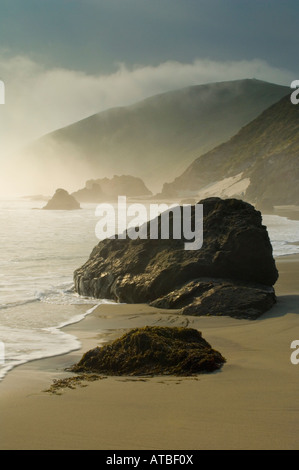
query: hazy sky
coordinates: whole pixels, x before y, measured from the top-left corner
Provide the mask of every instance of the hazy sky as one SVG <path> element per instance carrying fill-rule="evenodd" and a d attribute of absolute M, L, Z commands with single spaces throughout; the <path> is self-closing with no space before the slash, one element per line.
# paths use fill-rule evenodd
<path fill-rule="evenodd" d="M 129 66 L 137 64 L 144 65 L 156 65 L 169 60 L 188 63 L 198 58 L 206 58 L 217 61 L 262 59 L 275 67 L 287 68 L 297 74 L 299 65 L 296 56 L 298 17 L 299 9 L 298 0 L 0 0 L 0 45 L 10 55 L 25 55 L 38 62 L 50 67 L 63 67 L 94 73 L 105 73 L 114 71 L 119 61 Z"/>
<path fill-rule="evenodd" d="M 6 104 L 0 106 L 0 164 L 11 152 L 42 135 L 109 107 L 130 104 L 154 94 L 195 84 L 243 78 L 255 78 L 287 85 L 299 77 L 299 62 L 297 58 L 298 17 L 299 7 L 298 0 L 0 0 L 0 80 L 4 80 L 6 91 Z"/>

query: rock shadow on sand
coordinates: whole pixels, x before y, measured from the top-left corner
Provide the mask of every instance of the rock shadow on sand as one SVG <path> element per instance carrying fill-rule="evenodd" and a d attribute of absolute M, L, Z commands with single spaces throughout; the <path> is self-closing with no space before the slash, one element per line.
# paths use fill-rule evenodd
<path fill-rule="evenodd" d="M 299 295 L 282 295 L 277 297 L 277 301 L 275 305 L 270 310 L 254 321 L 264 321 L 271 318 L 277 318 L 282 317 L 288 314 L 299 314 Z"/>

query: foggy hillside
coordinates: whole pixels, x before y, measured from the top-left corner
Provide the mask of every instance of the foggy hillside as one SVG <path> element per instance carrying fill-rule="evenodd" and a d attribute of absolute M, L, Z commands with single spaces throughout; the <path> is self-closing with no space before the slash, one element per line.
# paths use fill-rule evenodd
<path fill-rule="evenodd" d="M 289 88 L 253 79 L 249 79 L 195 86 L 154 96 L 131 106 L 110 109 L 99 113 L 43 137 L 25 149 L 22 155 L 22 162 L 26 164 L 26 179 L 31 185 L 41 181 L 45 189 L 36 188 L 43 192 L 49 192 L 60 186 L 75 190 L 87 179 L 94 178 L 111 177 L 115 174 L 129 174 L 142 178 L 151 191 L 160 191 L 165 181 L 170 181 L 183 172 L 196 157 L 208 151 L 236 134 L 240 128 L 255 118 L 264 110 L 288 93 Z"/>
<path fill-rule="evenodd" d="M 299 204 L 299 106 L 292 105 L 289 94 L 277 103 L 271 106 L 250 123 L 241 129 L 239 133 L 228 141 L 196 159 L 182 175 L 175 179 L 172 183 L 164 185 L 163 196 L 187 195 L 196 194 L 200 191 L 209 191 L 211 195 L 233 195 L 234 189 L 248 201 L 261 205 L 270 203 L 276 205 Z M 226 186 L 223 194 L 219 194 L 219 189 Z"/>

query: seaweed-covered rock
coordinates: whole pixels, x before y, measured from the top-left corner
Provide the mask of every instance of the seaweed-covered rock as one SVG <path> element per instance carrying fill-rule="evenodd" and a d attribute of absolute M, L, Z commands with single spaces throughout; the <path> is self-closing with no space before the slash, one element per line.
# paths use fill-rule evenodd
<path fill-rule="evenodd" d="M 60 188 L 58 189 L 57 189 L 54 195 L 49 201 L 43 208 L 45 210 L 75 210 L 80 209 L 80 205 L 76 199 L 65 190 Z"/>
<path fill-rule="evenodd" d="M 275 302 L 275 295 L 273 287 L 278 277 L 267 229 L 262 223 L 261 213 L 255 210 L 253 206 L 241 200 L 233 199 L 208 198 L 202 201 L 204 212 L 203 228 L 204 227 L 202 248 L 194 251 L 184 249 L 184 240 L 166 239 L 107 239 L 100 242 L 93 250 L 88 261 L 74 273 L 75 290 L 80 294 L 97 298 L 107 298 L 126 303 L 154 303 L 169 294 L 185 288 L 185 297 L 188 297 L 188 283 L 195 281 L 198 285 L 198 293 L 201 289 L 203 281 L 207 278 L 213 279 L 216 284 L 214 289 L 209 289 L 209 293 L 204 302 L 199 302 L 196 294 L 196 307 L 192 310 L 194 315 L 219 314 L 219 308 L 213 309 L 213 301 L 219 304 L 219 299 L 225 297 L 225 301 L 222 305 L 222 314 L 243 318 L 255 318 L 270 308 Z M 189 294 L 189 302 L 184 306 L 191 305 L 194 301 L 194 296 Z M 194 223 L 195 211 L 192 207 L 192 223 Z M 171 304 L 166 302 L 166 308 L 175 308 Z M 170 213 L 170 225 L 173 220 Z M 224 285 L 219 289 L 219 282 Z M 161 226 L 161 218 L 158 221 Z"/>
<path fill-rule="evenodd" d="M 84 354 L 80 362 L 71 368 L 76 372 L 95 372 L 110 375 L 176 375 L 183 376 L 207 372 L 212 372 L 220 368 L 227 361 L 221 354 L 213 349 L 207 341 L 203 339 L 200 332 L 191 328 L 165 327 L 148 327 L 137 328 L 130 331 L 110 344 L 93 349 Z"/>

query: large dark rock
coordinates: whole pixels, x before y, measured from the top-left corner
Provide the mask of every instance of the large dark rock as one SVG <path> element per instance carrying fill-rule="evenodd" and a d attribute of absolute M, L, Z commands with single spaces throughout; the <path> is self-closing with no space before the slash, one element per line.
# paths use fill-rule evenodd
<path fill-rule="evenodd" d="M 92 252 L 88 261 L 74 273 L 75 288 L 79 294 L 100 298 L 107 298 L 129 303 L 150 303 L 168 308 L 184 308 L 183 313 L 195 315 L 229 315 L 240 318 L 255 318 L 268 310 L 275 301 L 275 296 L 273 286 L 278 278 L 278 274 L 272 254 L 272 248 L 266 227 L 262 225 L 261 213 L 257 211 L 250 204 L 234 199 L 222 200 L 218 198 L 211 198 L 201 201 L 204 208 L 204 235 L 202 248 L 195 251 L 184 250 L 184 240 L 155 240 L 107 239 L 99 243 Z M 172 300 L 179 291 L 186 301 L 181 306 Z M 193 289 L 197 289 L 195 295 Z"/>
<path fill-rule="evenodd" d="M 45 210 L 75 210 L 80 209 L 80 205 L 76 199 L 65 190 L 63 189 L 57 189 L 54 195 L 47 204 L 47 205 L 42 208 Z"/>
<path fill-rule="evenodd" d="M 225 359 L 217 350 L 216 352 L 197 330 L 189 328 L 165 327 L 146 327 L 133 329 L 112 343 L 91 350 L 84 354 L 79 363 L 73 366 L 72 370 L 76 372 L 95 372 L 110 375 L 177 375 L 182 376 L 207 372 L 212 372 L 220 368 L 225 363 Z"/>

